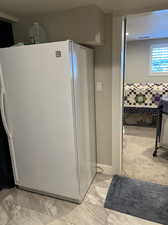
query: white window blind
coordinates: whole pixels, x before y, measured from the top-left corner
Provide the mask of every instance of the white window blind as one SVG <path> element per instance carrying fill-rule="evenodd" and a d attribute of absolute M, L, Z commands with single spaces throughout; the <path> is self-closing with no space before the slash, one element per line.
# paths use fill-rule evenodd
<path fill-rule="evenodd" d="M 150 49 L 152 49 L 151 54 L 151 72 L 154 73 L 168 73 L 168 44 L 167 46 L 159 45 L 158 46 L 154 46 Z"/>

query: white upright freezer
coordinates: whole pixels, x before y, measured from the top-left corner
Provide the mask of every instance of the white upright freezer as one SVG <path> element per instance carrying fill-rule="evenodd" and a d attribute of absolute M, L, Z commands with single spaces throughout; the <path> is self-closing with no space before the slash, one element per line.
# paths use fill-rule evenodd
<path fill-rule="evenodd" d="M 8 137 L 16 186 L 17 185 L 24 189 L 46 194 L 73 201 L 81 202 L 96 172 L 96 155 L 95 132 L 94 86 L 93 50 L 79 45 L 71 41 L 60 42 L 41 44 L 0 49 L 1 107 L 1 112 L 4 125 Z"/>

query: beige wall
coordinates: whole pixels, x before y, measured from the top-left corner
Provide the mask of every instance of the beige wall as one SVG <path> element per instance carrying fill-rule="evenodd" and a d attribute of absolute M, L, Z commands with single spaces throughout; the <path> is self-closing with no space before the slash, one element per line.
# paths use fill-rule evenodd
<path fill-rule="evenodd" d="M 13 25 L 14 31 L 15 41 L 21 41 L 28 42 L 28 31 L 32 25 L 33 22 L 39 22 L 44 28 L 47 34 L 47 41 L 51 42 L 55 41 L 68 40 L 73 40 L 79 43 L 91 45 L 95 46 L 102 45 L 104 41 L 104 13 L 98 7 L 94 6 L 88 6 L 86 7 L 80 7 L 63 12 L 52 13 L 39 16 L 35 17 L 25 18 L 20 18 L 20 22 Z"/>
<path fill-rule="evenodd" d="M 44 23 L 47 29 L 49 41 L 62 40 L 66 40 L 68 39 L 76 41 L 79 43 L 88 44 L 99 45 L 103 44 L 104 39 L 103 35 L 104 31 L 104 13 L 97 7 L 93 6 L 90 6 L 86 7 L 81 7 L 60 13 L 54 14 L 52 14 L 45 16 L 45 20 Z"/>
<path fill-rule="evenodd" d="M 125 79 L 126 77 L 126 82 L 130 83 L 135 82 L 143 82 L 141 83 L 150 82 L 163 82 L 168 81 L 168 76 L 151 76 L 150 73 L 150 46 L 154 44 L 160 44 L 164 43 L 168 44 L 168 39 L 159 39 L 157 40 L 149 40 L 133 41 L 127 42 L 126 61 L 126 72 Z"/>
<path fill-rule="evenodd" d="M 19 22 L 15 23 L 12 24 L 13 27 L 14 39 L 16 43 L 19 42 L 23 42 L 27 44 L 30 40 L 29 41 L 29 36 L 28 32 L 33 23 L 34 22 L 38 21 L 39 23 L 39 20 L 41 24 L 42 21 L 40 17 L 33 17 L 29 18 L 25 17 L 20 17 L 19 20 Z"/>
<path fill-rule="evenodd" d="M 112 136 L 111 132 L 112 128 L 112 121 L 111 123 L 112 115 L 112 79 L 112 18 L 111 14 L 106 14 L 105 17 L 105 42 L 104 46 L 100 47 L 96 47 L 95 52 L 95 77 L 96 83 L 101 81 L 102 85 L 102 91 L 96 91 L 96 108 L 97 140 L 97 149 L 98 163 L 111 165 L 112 159 Z"/>
<path fill-rule="evenodd" d="M 103 164 L 111 165 L 112 157 L 112 145 L 111 141 L 112 137 L 111 133 L 112 125 L 111 119 L 112 115 L 112 97 L 111 93 L 112 85 L 112 77 L 111 73 L 112 65 L 112 57 L 111 59 L 112 52 L 112 48 L 111 44 L 112 42 L 111 38 L 112 32 L 112 18 L 111 14 L 105 14 L 105 19 L 104 23 L 105 27 L 104 45 L 100 47 L 95 47 L 95 80 L 102 82 L 103 86 L 103 90 L 100 92 L 96 92 L 96 115 L 97 137 L 97 151 L 98 163 Z M 15 40 L 18 41 L 28 41 L 28 34 L 27 32 L 33 21 L 39 21 L 46 28 L 48 35 L 48 41 L 56 41 L 68 38 L 68 32 L 71 31 L 71 35 L 75 35 L 80 32 L 75 33 L 78 29 L 75 25 L 70 23 L 69 28 L 67 24 L 64 27 L 63 16 L 61 16 L 61 21 L 60 26 L 58 17 L 51 15 L 47 17 L 42 17 L 27 19 L 29 18 L 23 18 L 20 23 L 13 25 Z M 85 40 L 88 36 L 88 32 L 86 28 L 90 23 L 94 24 L 94 21 L 88 21 L 82 20 L 86 23 L 80 28 L 84 31 L 82 35 L 85 35 Z M 66 24 L 68 19 L 64 20 Z M 87 15 L 83 15 L 85 19 Z M 75 22 L 75 16 L 74 19 Z"/>

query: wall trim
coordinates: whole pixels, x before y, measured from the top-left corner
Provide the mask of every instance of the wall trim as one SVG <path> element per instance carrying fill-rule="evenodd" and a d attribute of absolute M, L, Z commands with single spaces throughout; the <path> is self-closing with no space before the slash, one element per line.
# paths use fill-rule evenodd
<path fill-rule="evenodd" d="M 99 164 L 98 162 L 97 167 L 97 173 L 101 173 L 105 175 L 111 175 L 109 176 L 113 175 L 112 172 L 112 166 L 103 164 Z"/>

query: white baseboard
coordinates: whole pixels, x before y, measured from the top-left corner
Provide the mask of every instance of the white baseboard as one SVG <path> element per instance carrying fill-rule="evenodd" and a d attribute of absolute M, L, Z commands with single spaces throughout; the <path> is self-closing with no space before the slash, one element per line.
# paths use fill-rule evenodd
<path fill-rule="evenodd" d="M 103 164 L 97 164 L 97 172 L 100 173 L 107 175 L 112 175 L 112 166 L 107 165 Z"/>

